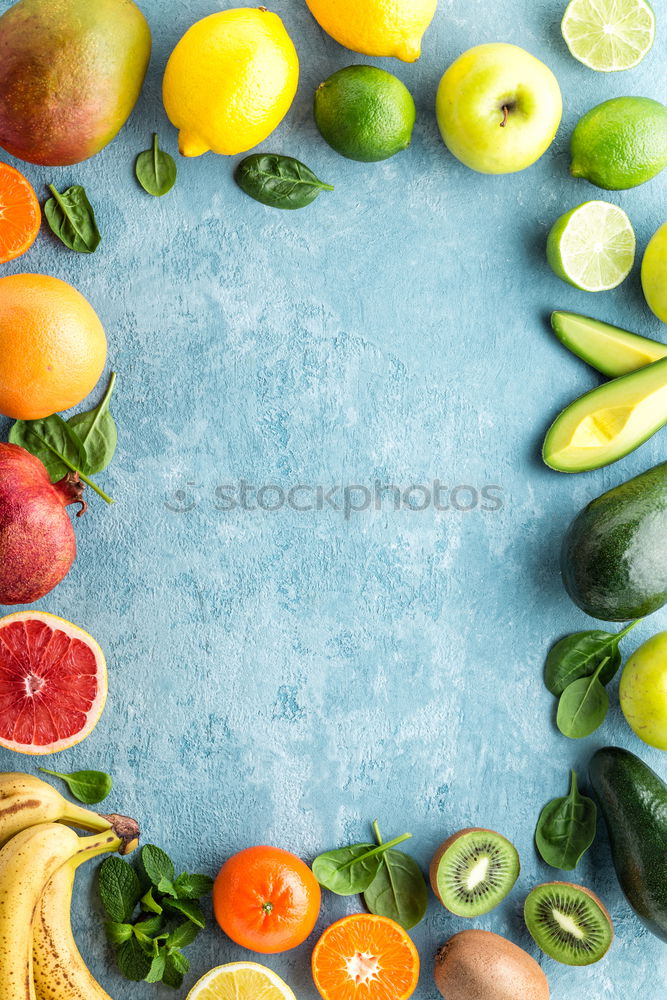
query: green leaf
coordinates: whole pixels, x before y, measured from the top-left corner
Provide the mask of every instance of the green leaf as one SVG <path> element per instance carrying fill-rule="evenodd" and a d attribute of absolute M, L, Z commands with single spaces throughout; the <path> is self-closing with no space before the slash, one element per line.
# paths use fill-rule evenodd
<path fill-rule="evenodd" d="M 120 945 L 116 952 L 116 959 L 119 969 L 123 976 L 132 981 L 139 981 L 144 980 L 151 970 L 154 958 L 146 952 L 140 941 L 134 935 L 132 937 Z"/>
<path fill-rule="evenodd" d="M 339 895 L 351 895 L 363 892 L 368 889 L 379 872 L 382 854 L 410 837 L 409 833 L 379 846 L 368 843 L 361 843 L 323 853 L 314 860 L 312 870 L 320 885 Z"/>
<path fill-rule="evenodd" d="M 164 925 L 164 921 L 161 915 L 155 915 L 155 916 L 142 919 L 137 922 L 134 926 L 135 931 L 139 931 L 144 935 L 152 937 L 161 932 Z"/>
<path fill-rule="evenodd" d="M 592 674 L 604 658 L 608 661 L 599 679 L 603 685 L 608 684 L 613 678 L 622 662 L 619 646 L 621 639 L 642 620 L 638 619 L 632 622 L 618 633 L 611 633 L 599 630 L 592 630 L 574 633 L 565 637 L 555 644 L 548 653 L 545 665 L 545 684 L 554 695 L 560 696 L 568 685 L 574 681 Z"/>
<path fill-rule="evenodd" d="M 153 959 L 151 967 L 145 979 L 146 982 L 153 983 L 161 982 L 164 972 L 167 952 L 165 948 L 160 948 L 157 955 Z"/>
<path fill-rule="evenodd" d="M 176 898 L 176 890 L 173 882 L 164 875 L 159 881 L 157 887 L 158 892 L 166 896 Z"/>
<path fill-rule="evenodd" d="M 147 876 L 153 885 L 160 891 L 159 885 L 161 880 L 165 879 L 170 882 L 173 880 L 175 872 L 173 863 L 167 854 L 160 848 L 151 844 L 143 846 L 140 853 L 142 865 Z"/>
<path fill-rule="evenodd" d="M 167 953 L 162 981 L 166 985 L 179 990 L 183 981 L 183 973 L 181 970 L 181 964 L 180 960 L 175 958 L 173 953 Z"/>
<path fill-rule="evenodd" d="M 169 910 L 183 914 L 194 924 L 200 928 L 205 927 L 205 916 L 198 902 L 194 900 L 172 899 L 165 899 L 164 904 Z"/>
<path fill-rule="evenodd" d="M 112 778 L 104 772 L 89 770 L 83 770 L 70 773 L 62 773 L 41 767 L 38 770 L 63 780 L 66 784 L 73 797 L 86 804 L 96 804 L 107 798 L 112 789 Z"/>
<path fill-rule="evenodd" d="M 114 502 L 89 477 L 84 471 L 86 461 L 83 446 L 74 428 L 57 413 L 46 418 L 32 421 L 18 421 L 10 428 L 9 441 L 24 448 L 43 462 L 53 482 L 57 482 L 69 471 L 77 472 L 81 480 L 89 486 L 107 503 Z"/>
<path fill-rule="evenodd" d="M 140 900 L 142 910 L 155 913 L 156 914 L 162 914 L 163 908 L 155 899 L 153 895 L 153 887 L 151 887 Z"/>
<path fill-rule="evenodd" d="M 428 891 L 424 877 L 416 861 L 410 856 L 398 850 L 389 850 L 381 856 L 381 864 L 377 875 L 364 894 L 365 905 L 371 913 L 390 918 L 407 930 L 417 925 L 425 916 L 428 904 Z M 378 844 L 382 844 L 377 820 L 374 824 Z"/>
<path fill-rule="evenodd" d="M 171 959 L 176 970 L 183 974 L 187 973 L 190 967 L 190 963 L 186 956 L 185 956 L 178 950 L 168 951 L 168 955 Z"/>
<path fill-rule="evenodd" d="M 128 923 L 107 921 L 105 926 L 108 938 L 112 945 L 117 946 L 128 940 L 133 934 L 133 925 Z"/>
<path fill-rule="evenodd" d="M 298 209 L 306 206 L 316 199 L 323 190 L 332 191 L 333 187 L 320 181 L 310 169 L 300 161 L 291 157 L 274 154 L 252 154 L 241 161 L 235 173 L 236 182 L 246 194 L 265 205 L 282 209 Z"/>
<path fill-rule="evenodd" d="M 178 898 L 183 899 L 199 899 L 211 894 L 213 886 L 213 879 L 206 875 L 182 873 L 175 881 L 174 886 Z"/>
<path fill-rule="evenodd" d="M 182 948 L 187 946 L 194 941 L 202 929 L 202 925 L 198 925 L 190 920 L 187 920 L 176 928 L 167 938 L 166 942 L 167 948 Z"/>
<path fill-rule="evenodd" d="M 106 392 L 98 405 L 90 410 L 73 416 L 67 422 L 76 434 L 81 444 L 83 454 L 82 471 L 89 476 L 98 474 L 110 464 L 117 446 L 117 427 L 109 409 L 109 403 L 117 377 L 112 371 Z"/>
<path fill-rule="evenodd" d="M 114 856 L 106 859 L 100 867 L 98 884 L 101 901 L 112 922 L 125 923 L 132 914 L 141 896 L 141 889 L 138 877 L 130 864 L 119 857 Z"/>
<path fill-rule="evenodd" d="M 569 738 L 578 739 L 590 735 L 602 724 L 607 714 L 609 699 L 606 690 L 600 682 L 599 677 L 607 661 L 605 658 L 592 676 L 580 678 L 569 685 L 560 696 L 557 712 L 557 724 L 560 731 Z"/>
<path fill-rule="evenodd" d="M 146 192 L 156 197 L 160 197 L 167 193 L 174 186 L 177 175 L 177 169 L 175 161 L 170 155 L 159 148 L 158 137 L 154 132 L 151 149 L 139 154 L 136 161 L 135 170 L 137 179 Z"/>
<path fill-rule="evenodd" d="M 572 771 L 570 790 L 568 796 L 550 801 L 542 810 L 538 820 L 535 837 L 537 849 L 545 862 L 555 868 L 563 870 L 573 870 L 595 838 L 597 821 L 597 810 L 594 802 L 578 792 L 576 771 Z"/>
<path fill-rule="evenodd" d="M 47 200 L 44 206 L 44 213 L 51 230 L 68 248 L 81 253 L 93 253 L 100 244 L 101 238 L 97 225 L 93 208 L 88 199 L 84 188 L 79 185 L 72 186 L 60 194 L 52 184 L 48 186 L 53 196 Z"/>

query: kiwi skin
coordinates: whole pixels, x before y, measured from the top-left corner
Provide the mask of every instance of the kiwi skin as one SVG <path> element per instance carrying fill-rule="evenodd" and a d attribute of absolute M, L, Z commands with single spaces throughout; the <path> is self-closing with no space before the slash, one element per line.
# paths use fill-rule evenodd
<path fill-rule="evenodd" d="M 610 941 L 607 952 L 611 946 L 615 933 L 614 925 L 610 914 L 601 899 L 587 887 L 569 882 L 555 881 L 554 882 L 544 883 L 535 888 L 555 886 L 563 886 L 575 889 L 583 893 L 591 899 L 601 910 L 608 921 L 611 933 Z M 593 961 L 597 961 L 604 956 L 605 952 Z M 536 944 L 541 948 L 541 945 L 536 940 Z"/>
<path fill-rule="evenodd" d="M 430 865 L 429 872 L 430 883 L 434 893 L 443 906 L 446 906 L 439 893 L 437 882 L 437 877 L 439 865 L 442 858 L 448 849 L 461 837 L 467 834 L 475 832 L 491 834 L 498 836 L 503 836 L 495 832 L 485 828 L 472 827 L 463 829 L 452 835 L 439 846 L 434 855 Z"/>
<path fill-rule="evenodd" d="M 435 961 L 435 986 L 446 1000 L 540 1000 L 550 1000 L 550 990 L 546 976 L 536 961 L 525 951 L 506 939 L 491 932 L 480 930 L 466 930 L 456 934 L 438 950 Z"/>

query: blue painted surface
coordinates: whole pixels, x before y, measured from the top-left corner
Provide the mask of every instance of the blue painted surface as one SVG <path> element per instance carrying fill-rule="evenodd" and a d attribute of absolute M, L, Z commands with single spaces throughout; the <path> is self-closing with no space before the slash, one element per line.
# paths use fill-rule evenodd
<path fill-rule="evenodd" d="M 608 742 L 627 745 L 665 776 L 665 756 L 640 744 L 627 729 L 615 699 L 604 729 L 579 745 L 554 729 L 554 702 L 540 681 L 544 654 L 556 636 L 591 624 L 566 598 L 556 569 L 560 539 L 571 518 L 591 497 L 664 458 L 662 434 L 610 470 L 573 477 L 551 473 L 539 461 L 539 446 L 546 426 L 561 406 L 598 382 L 595 373 L 566 353 L 546 329 L 551 308 L 575 309 L 661 339 L 666 331 L 644 305 L 637 266 L 621 289 L 594 297 L 578 292 L 553 277 L 544 259 L 545 234 L 559 213 L 600 193 L 567 175 L 569 135 L 580 114 L 603 99 L 626 94 L 662 97 L 666 25 L 641 68 L 615 76 L 592 73 L 570 58 L 558 31 L 565 0 L 443 0 L 417 65 L 376 59 L 407 83 L 420 112 L 412 148 L 384 164 L 362 165 L 339 158 L 318 136 L 310 111 L 314 88 L 335 69 L 366 60 L 341 48 L 321 32 L 300 0 L 275 0 L 301 56 L 302 78 L 293 110 L 264 148 L 297 155 L 337 188 L 304 211 L 280 214 L 245 197 L 232 182 L 233 162 L 212 155 L 179 164 L 178 186 L 161 201 L 147 197 L 133 181 L 132 162 L 157 127 L 164 146 L 176 154 L 176 137 L 162 110 L 159 84 L 169 51 L 191 22 L 225 5 L 201 0 L 143 0 L 156 40 L 149 78 L 136 111 L 119 138 L 95 160 L 69 169 L 24 168 L 41 193 L 45 182 L 86 184 L 105 239 L 94 258 L 73 255 L 43 231 L 31 253 L 2 273 L 34 269 L 72 281 L 95 304 L 110 336 L 110 364 L 120 375 L 113 408 L 121 431 L 117 458 L 99 482 L 118 500 L 110 509 L 93 497 L 89 514 L 76 524 L 80 557 L 66 581 L 39 606 L 78 622 L 96 635 L 108 654 L 111 687 L 107 711 L 86 744 L 46 762 L 61 769 L 105 767 L 116 777 L 112 806 L 141 817 L 146 840 L 164 844 L 184 868 L 214 872 L 229 854 L 256 841 L 284 846 L 309 859 L 323 849 L 366 836 L 376 815 L 388 836 L 412 830 L 411 850 L 424 866 L 443 837 L 467 824 L 498 828 L 518 845 L 524 870 L 506 905 L 473 925 L 503 933 L 539 957 L 520 919 L 523 900 L 530 886 L 559 875 L 537 860 L 531 836 L 543 802 L 566 791 L 568 768 L 584 769 L 593 749 Z M 500 40 L 520 44 L 551 65 L 564 89 L 565 116 L 555 144 L 537 166 L 517 176 L 485 178 L 458 165 L 441 144 L 433 113 L 434 93 L 445 66 L 472 44 Z M 602 832 L 576 877 L 602 894 L 619 932 L 611 954 L 597 966 L 577 971 L 540 957 L 557 1000 L 664 996 L 666 947 L 642 929 L 620 894 Z M 503 491 L 500 511 L 395 511 L 388 494 L 380 511 L 216 510 L 216 487 L 244 480 L 254 486 L 393 484 L 497 485 Z M 175 995 L 165 988 L 128 984 L 112 971 L 100 920 L 91 916 L 84 875 L 75 922 L 83 951 L 116 1000 Z M 642 188 L 607 196 L 629 211 L 641 250 L 667 215 L 665 175 Z M 427 920 L 413 932 L 424 963 L 417 1000 L 433 1000 L 432 955 L 441 941 L 467 925 L 431 900 Z M 190 950 L 193 980 L 213 965 L 247 956 L 212 926 Z M 316 1000 L 308 968 L 313 939 L 295 952 L 269 959 L 302 1000 Z M 358 907 L 326 894 L 319 927 Z M 627 651 L 667 623 L 660 612 L 625 640 Z M 3 770 L 31 764 L 2 752 Z M 171 511 L 179 489 L 191 511 Z"/>

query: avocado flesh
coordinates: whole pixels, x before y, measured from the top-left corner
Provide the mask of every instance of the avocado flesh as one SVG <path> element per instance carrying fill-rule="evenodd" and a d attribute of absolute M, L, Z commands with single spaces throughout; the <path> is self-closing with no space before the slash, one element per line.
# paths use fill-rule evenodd
<path fill-rule="evenodd" d="M 605 747 L 595 753 L 589 765 L 589 775 L 592 787 L 599 800 L 609 836 L 615 870 L 626 898 L 639 917 L 654 934 L 667 941 L 667 786 L 658 775 L 632 753 L 619 747 Z"/>
<path fill-rule="evenodd" d="M 551 316 L 551 326 L 556 336 L 566 348 L 604 375 L 615 378 L 625 375 L 667 357 L 667 345 L 638 335 L 606 323 L 578 314 L 555 310 Z"/>
<path fill-rule="evenodd" d="M 622 622 L 646 616 L 661 608 L 667 601 L 667 463 L 663 463 L 605 493 L 587 505 L 573 520 L 564 538 L 561 553 L 561 569 L 564 586 L 574 603 L 590 616 L 600 620 Z"/>
<path fill-rule="evenodd" d="M 634 450 L 667 423 L 667 357 L 645 367 L 607 383 L 580 397 L 559 414 L 547 433 L 543 449 L 544 462 L 550 467 L 563 472 L 575 472 L 591 470 L 611 464 Z"/>
<path fill-rule="evenodd" d="M 77 163 L 94 155 L 110 142 L 127 120 L 138 98 L 150 58 L 151 34 L 146 18 L 131 0 L 20 0 L 0 16 L 0 146 L 16 157 L 32 163 L 51 166 Z"/>

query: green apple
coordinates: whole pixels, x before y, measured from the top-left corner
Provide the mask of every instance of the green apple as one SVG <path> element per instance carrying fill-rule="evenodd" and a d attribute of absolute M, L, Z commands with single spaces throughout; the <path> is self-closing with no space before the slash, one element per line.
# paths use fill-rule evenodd
<path fill-rule="evenodd" d="M 654 235 L 647 246 L 642 263 L 641 277 L 645 298 L 650 308 L 660 320 L 667 323 L 667 222 Z"/>
<path fill-rule="evenodd" d="M 553 141 L 562 117 L 562 96 L 556 77 L 545 64 L 520 47 L 503 43 L 490 43 L 472 48 L 459 57 L 443 75 L 437 94 L 436 112 L 443 139 L 450 151 L 464 164 L 480 173 L 497 174 L 517 172 L 528 167 L 541 157 Z"/>
<path fill-rule="evenodd" d="M 628 723 L 638 737 L 648 745 L 667 751 L 667 632 L 660 632 L 637 649 L 627 662 L 622 675 L 620 686 L 620 699 L 623 712 Z"/>

